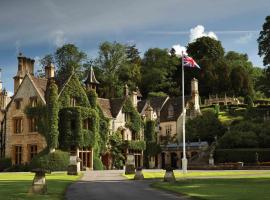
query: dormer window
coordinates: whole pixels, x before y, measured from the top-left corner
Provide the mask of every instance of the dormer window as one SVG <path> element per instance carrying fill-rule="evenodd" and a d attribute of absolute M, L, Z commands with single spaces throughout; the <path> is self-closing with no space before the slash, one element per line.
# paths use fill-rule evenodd
<path fill-rule="evenodd" d="M 35 95 L 34 97 L 30 97 L 30 106 L 33 107 L 37 107 L 37 102 L 38 104 L 37 98 Z"/>
<path fill-rule="evenodd" d="M 174 109 L 172 105 L 170 105 L 168 109 L 168 118 L 172 118 L 174 115 Z"/>
<path fill-rule="evenodd" d="M 70 105 L 71 107 L 75 107 L 76 105 L 76 99 L 73 97 L 71 97 L 70 100 Z"/>

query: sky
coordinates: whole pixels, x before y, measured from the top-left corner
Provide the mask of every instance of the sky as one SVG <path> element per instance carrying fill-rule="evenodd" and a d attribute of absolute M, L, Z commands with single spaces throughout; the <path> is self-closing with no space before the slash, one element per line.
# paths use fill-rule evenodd
<path fill-rule="evenodd" d="M 2 70 L 2 79 L 4 87 L 12 94 L 13 88 L 13 79 L 17 70 L 17 56 L 20 51 L 24 56 L 36 59 L 42 58 L 45 54 L 52 53 L 59 47 L 66 43 L 73 43 L 88 54 L 91 59 L 98 54 L 98 45 L 105 41 L 115 41 L 127 44 L 135 44 L 142 55 L 147 49 L 156 47 L 169 49 L 173 47 L 180 53 L 188 43 L 202 36 L 208 36 L 221 41 L 225 51 L 236 51 L 247 54 L 255 66 L 263 67 L 262 60 L 257 54 L 258 50 L 257 38 L 267 15 L 270 15 L 270 5 L 269 0 L 167 0 L 46 0 L 0 0 L 0 66 Z M 35 69 L 40 67 L 37 61 Z"/>

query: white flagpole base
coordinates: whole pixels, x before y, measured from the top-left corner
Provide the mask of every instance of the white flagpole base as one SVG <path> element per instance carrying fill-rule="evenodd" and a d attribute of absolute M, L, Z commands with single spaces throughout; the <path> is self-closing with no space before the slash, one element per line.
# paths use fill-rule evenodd
<path fill-rule="evenodd" d="M 182 171 L 184 174 L 187 173 L 187 168 L 188 160 L 186 158 L 182 158 Z"/>

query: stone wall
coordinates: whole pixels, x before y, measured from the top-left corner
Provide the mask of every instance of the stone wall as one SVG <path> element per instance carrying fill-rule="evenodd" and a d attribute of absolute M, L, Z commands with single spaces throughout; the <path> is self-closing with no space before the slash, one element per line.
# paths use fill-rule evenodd
<path fill-rule="evenodd" d="M 26 77 L 22 84 L 24 84 L 20 88 L 10 105 L 7 111 L 6 130 L 6 142 L 5 157 L 11 157 L 13 164 L 15 163 L 15 146 L 18 145 L 22 146 L 22 163 L 26 163 L 30 161 L 29 153 L 29 145 L 37 145 L 37 151 L 39 152 L 46 147 L 46 142 L 44 137 L 37 132 L 29 132 L 29 120 L 24 112 L 25 108 L 29 105 L 30 101 L 30 97 L 37 97 L 38 102 L 43 102 L 42 101 L 38 94 L 29 77 Z M 14 133 L 14 118 L 22 118 L 22 133 Z M 16 107 L 15 99 L 21 99 L 21 105 L 19 110 Z"/>

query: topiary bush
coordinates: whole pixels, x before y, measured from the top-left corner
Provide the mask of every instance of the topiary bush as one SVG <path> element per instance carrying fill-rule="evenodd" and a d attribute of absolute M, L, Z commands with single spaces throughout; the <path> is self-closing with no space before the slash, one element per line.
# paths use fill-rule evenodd
<path fill-rule="evenodd" d="M 59 150 L 54 151 L 56 152 L 50 153 L 42 152 L 37 155 L 37 156 L 33 158 L 30 164 L 31 169 L 40 168 L 41 168 L 52 171 L 66 171 L 69 164 L 69 157 L 70 157 L 68 152 L 61 151 Z"/>

